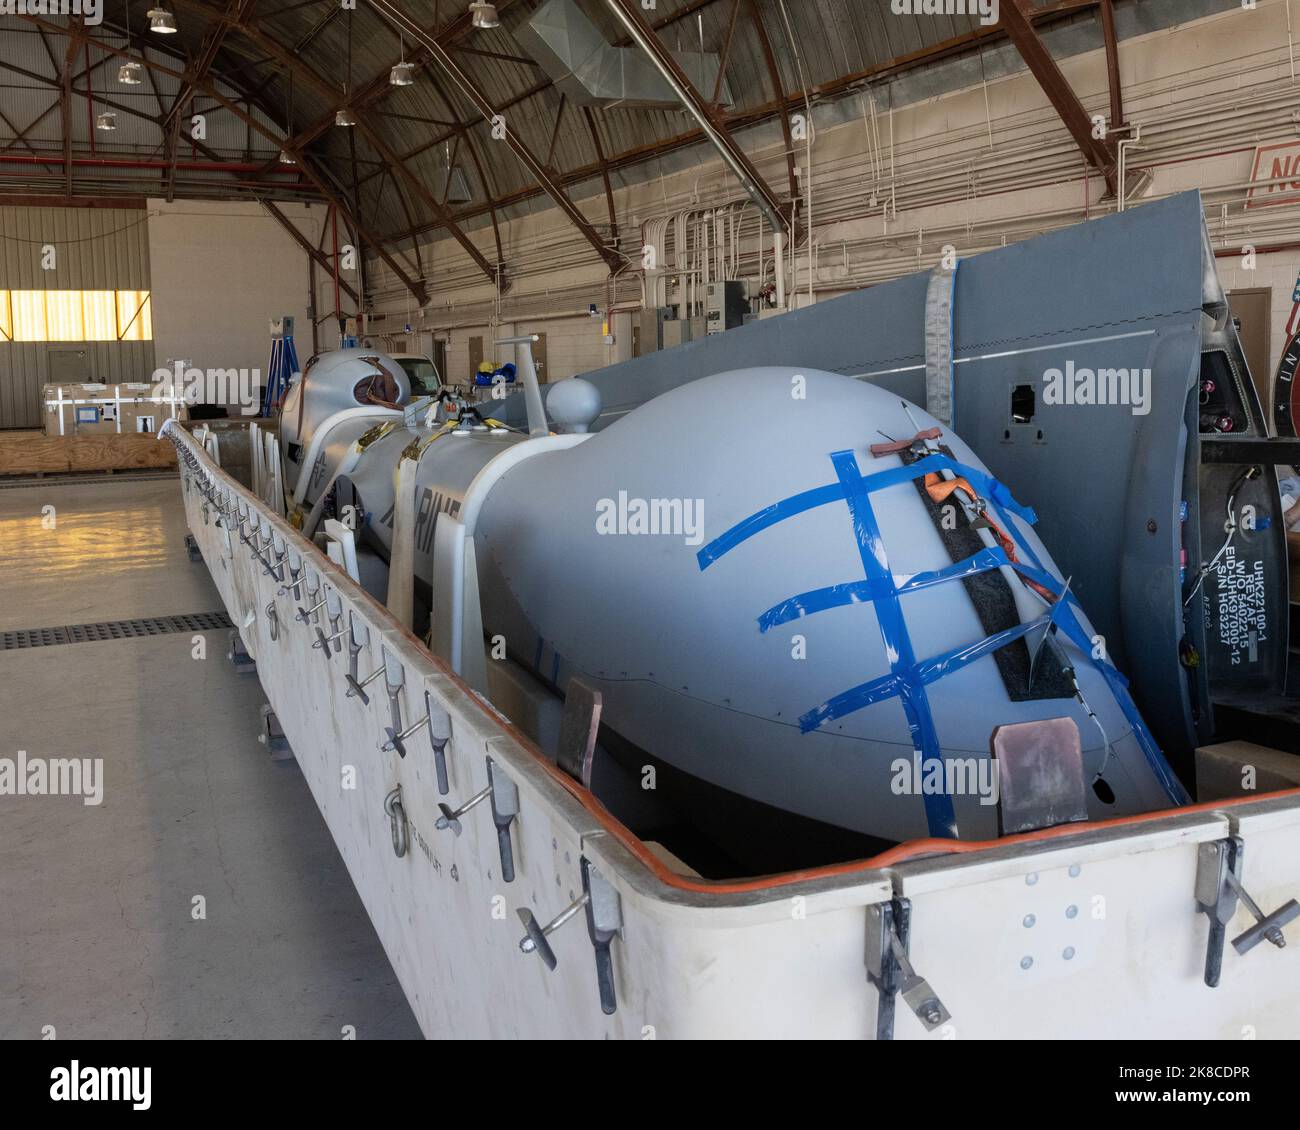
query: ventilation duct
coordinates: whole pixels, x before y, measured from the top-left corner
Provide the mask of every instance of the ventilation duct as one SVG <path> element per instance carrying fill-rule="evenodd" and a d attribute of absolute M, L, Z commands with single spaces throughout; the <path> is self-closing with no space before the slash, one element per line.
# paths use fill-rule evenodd
<path fill-rule="evenodd" d="M 473 198 L 467 178 L 461 166 L 456 165 L 440 174 L 436 187 L 437 197 L 449 204 L 460 204 L 467 203 Z"/>
<path fill-rule="evenodd" d="M 649 58 L 637 46 L 619 47 L 610 44 L 573 0 L 549 0 L 529 20 L 518 27 L 512 34 L 549 76 L 556 87 L 578 106 L 626 106 L 680 108 L 680 100 Z M 673 57 L 696 90 L 706 98 L 711 97 L 721 63 L 716 53 L 672 52 Z M 724 80 L 719 100 L 725 105 L 731 104 L 729 89 Z"/>

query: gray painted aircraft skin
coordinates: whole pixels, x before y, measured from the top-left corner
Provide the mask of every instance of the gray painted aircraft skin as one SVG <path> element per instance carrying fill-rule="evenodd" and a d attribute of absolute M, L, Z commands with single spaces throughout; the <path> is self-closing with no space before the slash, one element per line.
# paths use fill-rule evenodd
<path fill-rule="evenodd" d="M 998 835 L 997 809 L 969 785 L 952 796 L 924 788 L 930 763 L 987 773 L 992 731 L 1006 724 L 1069 716 L 1081 732 L 1086 783 L 1101 773 L 1115 800 L 1106 804 L 1088 789 L 1089 816 L 1097 819 L 1165 808 L 1182 798 L 1162 757 L 1134 733 L 1136 714 L 1080 645 L 1095 634 L 1080 612 L 1075 640 L 1057 637 L 1095 721 L 1074 696 L 1013 702 L 991 652 L 927 682 L 925 660 L 981 644 L 988 635 L 962 582 L 924 583 L 926 577 L 955 564 L 920 493 L 909 479 L 876 490 L 860 481 L 903 466 L 900 455 L 871 456 L 869 446 L 940 425 L 894 392 L 830 373 L 778 365 L 717 374 L 649 400 L 572 448 L 537 454 L 504 473 L 482 506 L 475 539 L 485 633 L 504 635 L 512 657 L 560 693 L 578 675 L 604 692 L 604 723 L 629 743 L 703 780 L 793 813 L 894 841 L 939 834 L 984 840 Z M 414 573 L 436 587 L 429 550 L 437 514 L 457 511 L 474 474 L 523 435 L 440 435 L 419 457 L 415 512 L 424 514 Z M 397 460 L 413 437 L 434 434 L 391 413 L 395 428 L 364 451 L 344 478 L 358 491 L 370 535 L 387 545 Z M 1058 591 L 1064 580 L 1029 523 L 1003 510 L 1002 519 Z M 1023 624 L 1045 616 L 1048 606 L 1005 567 Z M 988 471 L 958 435 L 944 427 L 939 441 L 974 478 Z M 657 503 L 670 528 L 641 533 L 636 514 Z M 312 376 L 308 399 L 330 382 Z M 339 366 L 333 381 L 350 380 L 348 366 Z M 915 589 L 881 597 L 919 579 Z"/>
<path fill-rule="evenodd" d="M 1249 702 L 1266 711 L 1284 708 L 1288 654 L 1288 564 L 1280 496 L 1272 466 L 1249 483 L 1237 482 L 1243 466 L 1203 461 L 1203 443 L 1222 438 L 1199 422 L 1206 380 L 1216 386 L 1217 413 L 1233 417 L 1233 438 L 1265 436 L 1268 426 L 1216 267 L 1216 253 L 1206 226 L 1206 204 L 1193 190 L 960 260 L 952 291 L 952 420 L 957 431 L 1019 500 L 1038 509 L 1039 531 L 1131 684 L 1144 717 L 1185 778 L 1192 775 L 1194 749 L 1223 739 L 1216 703 Z M 658 395 L 721 371 L 771 365 L 803 366 L 853 376 L 923 405 L 927 396 L 926 308 L 931 272 L 927 270 L 582 375 L 603 397 L 597 432 Z M 1089 405 L 1047 396 L 1046 374 L 1073 369 L 1147 374 L 1146 396 L 1141 406 L 1121 396 Z M 1224 542 L 1226 507 L 1233 500 L 1256 513 L 1255 530 L 1239 530 L 1224 562 L 1198 585 L 1197 564 L 1214 560 Z M 523 397 L 516 393 L 493 411 L 506 424 L 524 421 Z M 1017 411 L 1017 394 L 1030 392 L 1028 411 Z"/>

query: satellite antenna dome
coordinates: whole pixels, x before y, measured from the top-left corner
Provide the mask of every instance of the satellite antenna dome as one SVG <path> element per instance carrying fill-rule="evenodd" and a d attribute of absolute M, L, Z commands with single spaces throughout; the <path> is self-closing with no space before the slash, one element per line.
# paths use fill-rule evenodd
<path fill-rule="evenodd" d="M 546 411 L 558 431 L 573 433 L 585 433 L 600 414 L 602 407 L 602 398 L 599 390 L 594 384 L 581 378 L 573 377 L 551 384 L 546 403 Z"/>

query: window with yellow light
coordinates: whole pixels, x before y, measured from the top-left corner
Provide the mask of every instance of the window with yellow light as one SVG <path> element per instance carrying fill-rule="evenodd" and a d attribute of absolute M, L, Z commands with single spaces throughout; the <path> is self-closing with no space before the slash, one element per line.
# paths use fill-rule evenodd
<path fill-rule="evenodd" d="M 151 294 L 146 290 L 51 290 L 0 290 L 0 341 L 37 342 L 152 341 Z"/>

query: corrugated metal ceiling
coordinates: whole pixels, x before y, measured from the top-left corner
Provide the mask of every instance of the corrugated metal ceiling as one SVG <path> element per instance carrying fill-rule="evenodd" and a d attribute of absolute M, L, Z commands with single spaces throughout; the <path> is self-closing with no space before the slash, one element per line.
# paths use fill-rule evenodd
<path fill-rule="evenodd" d="M 243 0 L 252 32 L 231 25 L 222 39 L 211 73 L 250 97 L 256 119 L 278 138 L 286 118 L 297 135 L 328 119 L 346 90 L 385 80 L 401 49 L 396 31 L 363 0 L 351 11 L 329 0 Z M 783 93 L 822 88 L 979 29 L 976 16 L 896 16 L 889 0 L 741 0 L 727 71 L 735 114 L 756 111 L 776 98 L 761 35 L 769 40 Z M 466 210 L 530 189 L 534 180 L 506 145 L 492 141 L 488 126 L 438 69 L 425 66 L 412 87 L 388 89 L 362 119 L 432 192 L 441 187 L 450 155 L 464 169 L 475 197 Z M 542 0 L 498 0 L 503 27 L 466 32 L 451 49 L 493 104 L 506 107 L 511 126 L 545 160 L 555 128 L 561 99 L 540 67 L 528 60 L 511 30 L 540 7 Z M 434 210 L 404 183 L 399 199 L 393 176 L 362 130 L 323 128 L 307 149 L 369 230 L 384 236 L 429 224 Z M 58 152 L 62 138 L 56 87 L 33 94 L 21 69 L 49 79 L 56 74 L 66 39 L 9 21 L 0 34 L 0 76 L 9 134 L 21 130 L 54 104 L 55 108 L 3 153 Z M 115 134 L 92 132 L 84 103 L 85 77 L 73 85 L 84 93 L 72 116 L 74 155 L 110 153 L 156 161 L 167 152 L 156 121 L 174 101 L 178 80 L 163 74 L 142 86 L 124 87 L 115 80 L 119 59 L 91 71 L 92 90 L 139 113 L 119 112 Z M 135 54 L 147 42 L 153 58 L 178 71 L 203 52 L 205 40 L 237 4 L 218 0 L 171 0 L 179 32 L 168 37 L 150 36 L 145 12 L 151 0 L 109 1 L 104 26 L 89 29 L 91 36 L 124 48 L 124 12 L 129 12 Z M 644 153 L 690 130 L 693 123 L 677 109 L 603 108 L 590 114 L 606 157 Z M 668 47 L 721 52 L 732 20 L 733 0 L 659 0 L 649 16 Z M 201 94 L 197 105 L 209 111 L 208 145 L 225 160 L 269 163 L 259 179 L 276 172 L 276 146 Z M 570 104 L 555 135 L 551 166 L 560 173 L 593 166 L 599 161 L 587 115 Z M 88 192 L 114 181 L 156 194 L 162 174 L 152 170 L 110 172 L 78 168 L 78 191 Z M 445 29 L 466 12 L 464 0 L 406 0 L 402 8 L 423 27 Z M 603 0 L 575 0 L 611 42 L 626 42 Z M 226 184 L 236 193 L 235 181 L 253 176 L 186 171 L 185 185 Z M 271 58 L 266 36 L 299 62 L 294 70 Z M 185 155 L 202 159 L 197 149 L 184 145 Z"/>

